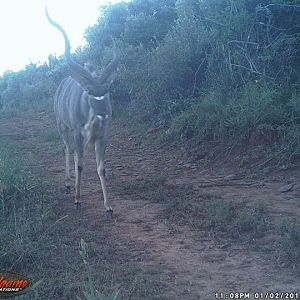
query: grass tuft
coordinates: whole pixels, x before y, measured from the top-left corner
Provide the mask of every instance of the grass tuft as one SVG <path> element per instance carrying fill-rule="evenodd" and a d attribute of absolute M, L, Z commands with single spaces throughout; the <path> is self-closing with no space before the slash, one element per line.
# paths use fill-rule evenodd
<path fill-rule="evenodd" d="M 86 268 L 87 278 L 88 278 L 88 282 L 84 288 L 86 289 L 83 293 L 82 297 L 77 296 L 77 300 L 117 300 L 121 299 L 120 296 L 119 291 L 114 291 L 111 295 L 107 295 L 109 296 L 103 294 L 98 291 L 96 286 L 95 281 L 92 276 L 92 271 L 91 269 L 92 267 L 89 260 L 88 251 L 88 246 L 84 239 L 80 239 L 80 248 L 79 252 L 82 259 Z"/>
<path fill-rule="evenodd" d="M 296 218 L 290 218 L 285 220 L 281 223 L 279 227 L 279 231 L 281 236 L 281 240 L 279 242 L 279 247 L 280 253 L 291 266 L 295 269 L 300 269 L 300 220 Z"/>

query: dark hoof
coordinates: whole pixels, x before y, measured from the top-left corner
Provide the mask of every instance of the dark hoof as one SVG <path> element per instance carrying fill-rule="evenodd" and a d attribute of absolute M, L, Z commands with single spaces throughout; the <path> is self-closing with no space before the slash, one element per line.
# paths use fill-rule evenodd
<path fill-rule="evenodd" d="M 76 202 L 75 204 L 75 208 L 78 210 L 81 209 L 81 203 L 80 202 Z"/>
<path fill-rule="evenodd" d="M 110 209 L 106 211 L 106 218 L 109 220 L 113 219 L 113 211 L 114 210 Z"/>
<path fill-rule="evenodd" d="M 71 191 L 71 187 L 69 186 L 65 186 L 65 192 L 66 194 L 70 194 Z"/>

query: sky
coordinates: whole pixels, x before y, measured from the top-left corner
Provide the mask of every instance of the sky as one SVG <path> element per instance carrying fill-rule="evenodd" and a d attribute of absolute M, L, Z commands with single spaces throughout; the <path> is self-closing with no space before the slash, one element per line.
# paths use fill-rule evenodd
<path fill-rule="evenodd" d="M 46 61 L 50 53 L 58 56 L 64 53 L 64 43 L 63 38 L 59 31 L 50 25 L 46 19 L 44 10 L 46 3 L 51 17 L 64 27 L 69 37 L 71 45 L 71 51 L 84 44 L 84 33 L 87 27 L 95 24 L 99 16 L 99 7 L 104 4 L 116 2 L 118 0 L 17 0 L 0 0 L 0 37 L 1 41 L 0 48 L 0 77 L 7 70 L 18 71 L 22 69 L 29 63 L 42 63 Z"/>

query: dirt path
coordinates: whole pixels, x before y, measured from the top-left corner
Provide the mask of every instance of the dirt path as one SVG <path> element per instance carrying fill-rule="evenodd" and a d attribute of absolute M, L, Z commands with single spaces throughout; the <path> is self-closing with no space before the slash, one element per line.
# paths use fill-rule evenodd
<path fill-rule="evenodd" d="M 148 144 L 140 143 L 141 139 L 114 125 L 107 151 L 107 161 L 106 165 L 109 190 L 115 212 L 113 221 L 109 223 L 98 222 L 99 218 L 104 218 L 103 207 L 96 172 L 93 152 L 87 154 L 83 178 L 82 201 L 83 205 L 81 213 L 85 216 L 96 230 L 105 230 L 111 235 L 117 237 L 122 247 L 132 246 L 133 251 L 132 260 L 161 281 L 163 297 L 167 299 L 215 299 L 215 292 L 257 292 L 280 291 L 287 292 L 300 291 L 300 279 L 262 252 L 250 250 L 246 245 L 200 235 L 187 226 L 171 225 L 177 229 L 172 231 L 167 219 L 161 218 L 163 208 L 162 204 L 150 202 L 136 196 L 132 199 L 118 192 L 118 184 L 137 181 L 162 174 L 167 177 L 167 184 L 176 186 L 188 183 L 200 192 L 207 191 L 221 194 L 222 198 L 250 202 L 260 200 L 266 204 L 274 217 L 296 215 L 300 216 L 299 185 L 294 187 L 292 191 L 287 193 L 279 193 L 279 187 L 291 182 L 297 183 L 297 171 L 279 174 L 260 180 L 242 180 L 221 169 L 209 170 L 200 169 L 192 163 L 178 160 L 175 152 L 164 149 L 155 150 Z M 1 136 L 24 145 L 24 151 L 39 149 L 44 130 L 54 128 L 54 119 L 45 114 L 38 114 L 33 117 L 28 117 L 0 120 Z M 39 163 L 48 167 L 48 177 L 59 184 L 63 183 L 64 169 L 63 155 L 44 151 Z M 67 203 L 63 208 L 68 213 L 72 213 L 72 203 Z"/>

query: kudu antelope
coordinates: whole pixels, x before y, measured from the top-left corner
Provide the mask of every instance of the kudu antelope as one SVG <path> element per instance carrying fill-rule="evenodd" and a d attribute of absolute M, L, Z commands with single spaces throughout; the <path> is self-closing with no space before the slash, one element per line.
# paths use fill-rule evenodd
<path fill-rule="evenodd" d="M 59 133 L 65 145 L 65 154 L 66 166 L 65 181 L 66 189 L 70 191 L 70 142 L 69 138 L 72 134 L 74 138 L 75 181 L 75 202 L 76 208 L 80 208 L 80 191 L 81 177 L 84 164 L 84 150 L 89 145 L 93 145 L 95 148 L 97 167 L 97 172 L 100 179 L 103 193 L 105 209 L 108 217 L 112 218 L 112 209 L 107 194 L 107 189 L 105 179 L 105 173 L 104 158 L 108 131 L 111 120 L 112 112 L 109 91 L 111 85 L 115 77 L 120 56 L 119 50 L 115 50 L 113 59 L 103 70 L 99 76 L 95 71 L 95 68 L 90 64 L 85 64 L 84 67 L 74 61 L 70 54 L 70 43 L 67 35 L 64 29 L 50 17 L 46 8 L 45 12 L 49 23 L 59 30 L 63 34 L 65 45 L 65 56 L 72 73 L 72 77 L 68 77 L 62 80 L 54 96 L 54 109 Z"/>

